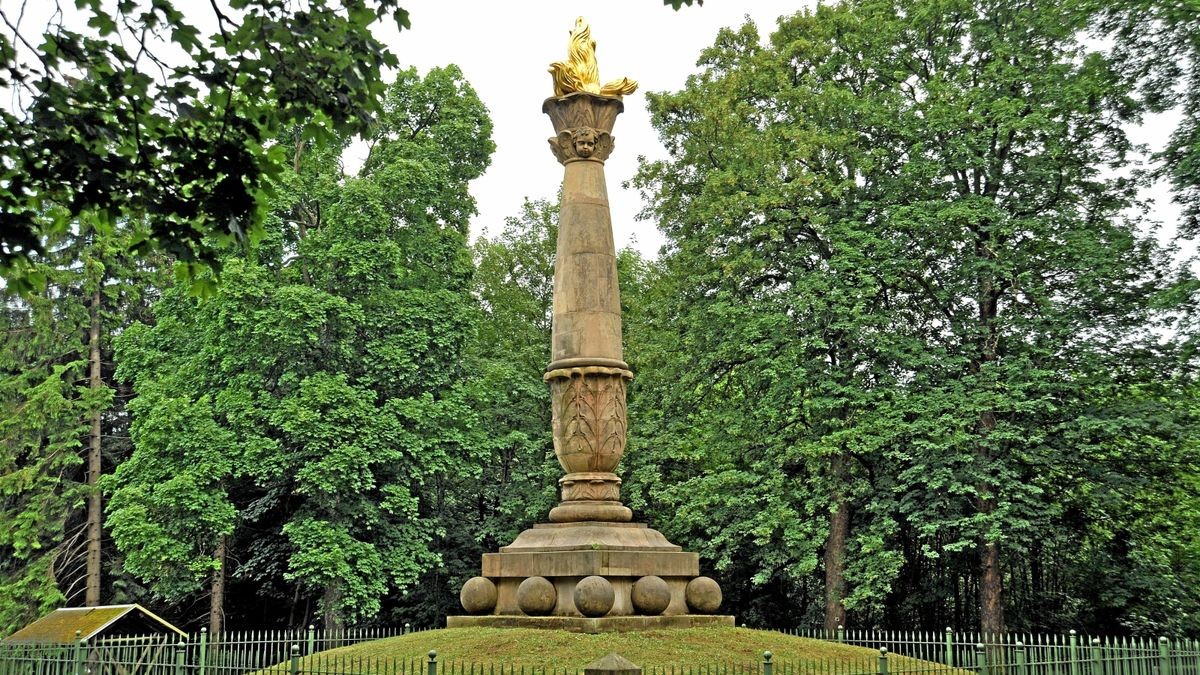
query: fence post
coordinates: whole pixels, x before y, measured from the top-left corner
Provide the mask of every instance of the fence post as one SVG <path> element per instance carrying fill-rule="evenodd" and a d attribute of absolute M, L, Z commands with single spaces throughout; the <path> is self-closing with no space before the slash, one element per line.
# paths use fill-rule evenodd
<path fill-rule="evenodd" d="M 208 638 L 208 632 L 207 628 L 202 628 L 200 632 L 199 641 L 198 668 L 198 675 L 206 675 Z"/>
<path fill-rule="evenodd" d="M 888 651 L 886 647 L 880 647 L 879 652 L 877 671 L 877 675 L 888 675 L 888 670 L 887 655 Z"/>
<path fill-rule="evenodd" d="M 307 648 L 306 655 L 311 655 L 315 653 L 315 626 L 311 623 L 307 628 Z"/>
<path fill-rule="evenodd" d="M 289 668 L 290 675 L 298 675 L 300 668 L 300 653 L 301 649 L 299 644 L 293 643 L 290 649 L 290 670 Z"/>
<path fill-rule="evenodd" d="M 763 660 L 763 675 L 772 675 L 773 671 L 772 654 L 770 651 L 764 651 L 762 656 Z"/>
<path fill-rule="evenodd" d="M 181 637 L 175 648 L 174 671 L 175 675 L 185 675 L 186 665 L 186 656 L 187 642 L 186 638 Z"/>
<path fill-rule="evenodd" d="M 984 643 L 977 643 L 975 650 L 976 671 L 982 675 L 988 675 L 990 674 L 987 652 Z"/>
<path fill-rule="evenodd" d="M 1015 645 L 1016 648 L 1015 653 L 1017 675 L 1028 675 L 1027 662 L 1028 664 L 1026 646 L 1019 640 Z"/>
<path fill-rule="evenodd" d="M 411 624 L 407 622 L 403 625 L 403 630 L 402 634 L 405 635 L 409 634 L 411 631 Z"/>
<path fill-rule="evenodd" d="M 837 633 L 836 641 L 839 643 L 844 643 L 845 631 L 844 626 L 839 624 L 836 629 L 836 635 Z"/>
<path fill-rule="evenodd" d="M 1069 671 L 1070 675 L 1080 675 L 1079 670 L 1078 636 L 1076 631 L 1073 629 L 1069 631 Z"/>
<path fill-rule="evenodd" d="M 428 652 L 427 675 L 437 675 L 437 652 L 433 649 Z"/>
<path fill-rule="evenodd" d="M 948 625 L 945 630 L 945 662 L 948 667 L 953 668 L 954 664 L 953 630 Z"/>
<path fill-rule="evenodd" d="M 1101 641 L 1099 638 L 1093 638 L 1092 643 L 1092 675 L 1103 675 L 1103 667 Z"/>
<path fill-rule="evenodd" d="M 1159 675 L 1170 675 L 1171 669 L 1169 647 L 1169 641 L 1167 637 L 1159 637 Z"/>
<path fill-rule="evenodd" d="M 74 675 L 84 675 L 85 671 L 85 658 L 87 641 L 81 637 L 81 631 L 76 630 L 75 635 L 73 661 L 73 671 Z"/>

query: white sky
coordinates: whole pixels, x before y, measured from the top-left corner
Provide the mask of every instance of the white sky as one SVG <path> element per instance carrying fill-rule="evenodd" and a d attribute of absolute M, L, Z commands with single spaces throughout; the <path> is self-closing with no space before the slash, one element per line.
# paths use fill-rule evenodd
<path fill-rule="evenodd" d="M 499 232 L 505 218 L 518 215 L 524 198 L 555 200 L 563 169 L 553 157 L 546 140 L 554 134 L 548 117 L 541 113 L 542 101 L 553 93 L 548 64 L 566 58 L 568 34 L 578 15 L 590 22 L 602 82 L 627 76 L 639 82 L 639 90 L 624 99 L 626 109 L 614 125 L 615 150 L 605 164 L 615 239 L 618 248 L 633 242 L 646 255 L 654 255 L 663 241 L 653 223 L 634 221 L 643 204 L 637 191 L 621 187 L 636 173 L 638 154 L 657 159 L 665 154 L 650 124 L 643 92 L 679 90 L 694 67 L 702 49 L 712 44 L 720 27 L 742 25 L 745 16 L 751 17 L 765 36 L 775 29 L 776 18 L 815 4 L 806 0 L 705 0 L 703 6 L 684 6 L 677 12 L 658 0 L 488 2 L 439 0 L 406 0 L 401 3 L 410 13 L 412 28 L 397 35 L 379 34 L 397 53 L 402 66 L 416 66 L 420 72 L 450 63 L 458 64 L 491 113 L 497 150 L 486 173 L 471 185 L 480 213 L 472 222 L 472 233 Z"/>

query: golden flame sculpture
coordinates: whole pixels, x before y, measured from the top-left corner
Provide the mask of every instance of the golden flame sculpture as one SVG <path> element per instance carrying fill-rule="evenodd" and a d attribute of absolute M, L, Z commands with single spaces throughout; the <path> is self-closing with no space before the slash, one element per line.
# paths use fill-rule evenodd
<path fill-rule="evenodd" d="M 600 85 L 595 51 L 596 41 L 591 38 L 590 27 L 582 17 L 578 17 L 574 28 L 570 33 L 567 62 L 553 62 L 548 71 L 553 77 L 555 96 L 560 97 L 576 92 L 582 92 L 619 98 L 627 94 L 632 94 L 637 88 L 637 82 L 626 77 Z"/>

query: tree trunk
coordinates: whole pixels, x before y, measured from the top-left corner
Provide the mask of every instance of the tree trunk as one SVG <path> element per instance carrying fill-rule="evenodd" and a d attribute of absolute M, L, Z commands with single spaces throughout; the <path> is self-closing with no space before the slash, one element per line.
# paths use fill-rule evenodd
<path fill-rule="evenodd" d="M 1004 631 L 1002 588 L 1002 580 L 1000 566 L 999 542 L 986 539 L 986 535 L 980 535 L 980 566 L 979 589 L 980 611 L 980 629 L 985 634 L 998 634 Z M 977 510 L 986 523 L 994 513 L 996 508 L 996 498 L 990 485 L 982 484 L 979 488 Z M 985 437 L 995 427 L 996 421 L 992 413 L 988 412 L 981 415 L 980 423 L 981 431 Z M 991 459 L 985 445 L 981 441 L 978 456 L 981 466 L 986 466 Z"/>
<path fill-rule="evenodd" d="M 998 540 L 989 540 L 986 533 L 991 527 L 991 520 L 997 508 L 996 486 L 989 480 L 988 468 L 994 457 L 988 440 L 997 423 L 995 410 L 986 410 L 980 413 L 977 425 L 976 460 L 982 478 L 977 485 L 977 509 L 986 530 L 979 536 L 980 564 L 979 583 L 980 629 L 985 635 L 1003 632 L 1003 593 Z M 997 321 L 1002 290 L 988 272 L 980 278 L 980 290 L 978 302 L 981 333 L 977 359 L 971 365 L 974 373 L 982 373 L 987 364 L 994 363 L 999 358 L 999 333 Z M 992 261 L 996 259 L 990 233 L 985 224 L 977 233 L 975 252 L 978 259 Z"/>
<path fill-rule="evenodd" d="M 990 541 L 981 536 L 980 547 L 980 568 L 979 589 L 980 611 L 980 629 L 985 634 L 997 634 L 1004 631 L 1003 603 L 1003 588 L 1000 564 L 999 541 Z M 994 512 L 995 502 L 994 497 L 988 496 L 980 499 L 979 513 L 987 518 Z"/>
<path fill-rule="evenodd" d="M 87 464 L 86 482 L 88 489 L 85 606 L 96 606 L 100 604 L 101 579 L 101 546 L 102 502 L 97 483 L 101 472 L 101 411 L 98 406 L 92 413 Z M 103 385 L 101 374 L 100 329 L 100 316 L 101 294 L 98 283 L 91 301 L 89 341 L 90 388 L 95 395 Z"/>
<path fill-rule="evenodd" d="M 211 585 L 210 601 L 209 634 L 213 639 L 220 634 L 223 629 L 223 606 L 225 598 L 227 537 L 222 534 L 218 539 L 215 557 L 218 563 L 218 568 L 213 574 Z"/>
<path fill-rule="evenodd" d="M 324 615 L 324 629 L 327 634 L 342 630 L 344 626 L 341 614 L 339 608 L 342 594 L 339 586 L 335 583 L 331 583 L 330 585 L 326 586 L 322 600 L 322 607 Z"/>
<path fill-rule="evenodd" d="M 987 635 L 999 634 L 1004 631 L 1002 595 L 1002 579 L 1000 569 L 999 543 L 994 541 L 984 541 L 981 548 L 980 590 L 981 631 Z"/>
<path fill-rule="evenodd" d="M 1036 541 L 1032 544 L 1029 556 L 1030 560 L 1030 605 L 1033 611 L 1040 611 L 1044 605 L 1042 599 L 1044 596 L 1044 580 L 1042 559 L 1043 549 L 1040 542 Z"/>
<path fill-rule="evenodd" d="M 840 626 L 845 626 L 845 553 L 849 527 L 849 503 L 846 497 L 845 456 L 838 454 L 831 458 L 831 474 L 833 482 L 833 509 L 830 515 L 829 530 L 824 553 L 825 579 L 825 600 L 824 627 L 826 631 L 834 631 Z"/>

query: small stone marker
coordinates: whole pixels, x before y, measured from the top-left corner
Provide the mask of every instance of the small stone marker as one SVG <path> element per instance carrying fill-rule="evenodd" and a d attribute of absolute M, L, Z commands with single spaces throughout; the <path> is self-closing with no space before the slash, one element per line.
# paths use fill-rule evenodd
<path fill-rule="evenodd" d="M 614 652 L 612 652 L 584 667 L 585 675 L 642 675 L 642 668 Z"/>

